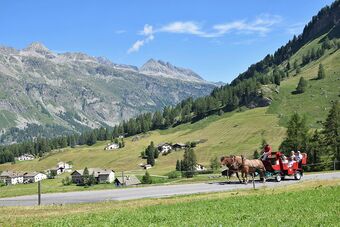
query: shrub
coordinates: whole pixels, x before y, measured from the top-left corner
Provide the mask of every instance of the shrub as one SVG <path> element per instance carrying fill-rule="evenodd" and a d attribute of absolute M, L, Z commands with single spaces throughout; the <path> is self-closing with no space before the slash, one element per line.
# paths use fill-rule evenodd
<path fill-rule="evenodd" d="M 70 177 L 68 176 L 63 179 L 62 180 L 62 184 L 65 186 L 71 185 L 72 181 Z"/>
<path fill-rule="evenodd" d="M 144 184 L 151 184 L 152 182 L 152 180 L 150 174 L 149 175 L 148 171 L 146 171 L 144 176 L 143 176 L 141 181 L 143 185 Z"/>
<path fill-rule="evenodd" d="M 169 172 L 167 175 L 169 179 L 174 179 L 179 177 L 180 175 L 181 174 L 177 171 L 171 171 L 173 172 Z"/>

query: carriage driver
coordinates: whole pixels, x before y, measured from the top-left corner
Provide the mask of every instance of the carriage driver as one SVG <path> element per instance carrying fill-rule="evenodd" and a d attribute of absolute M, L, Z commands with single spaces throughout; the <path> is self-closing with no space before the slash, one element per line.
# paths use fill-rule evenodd
<path fill-rule="evenodd" d="M 261 157 L 262 160 L 265 160 L 271 157 L 272 148 L 271 147 L 269 144 L 266 144 L 263 150 L 263 153 Z"/>

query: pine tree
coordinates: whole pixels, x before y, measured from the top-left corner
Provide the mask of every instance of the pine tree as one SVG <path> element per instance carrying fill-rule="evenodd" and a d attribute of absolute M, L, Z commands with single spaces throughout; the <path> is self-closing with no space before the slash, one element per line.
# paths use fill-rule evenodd
<path fill-rule="evenodd" d="M 153 166 L 155 165 L 154 150 L 155 149 L 152 149 L 150 145 L 149 145 L 146 150 L 147 160 L 147 164 L 151 164 L 149 165 Z"/>
<path fill-rule="evenodd" d="M 299 113 L 294 113 L 290 119 L 288 123 L 287 132 L 287 136 L 281 144 L 280 146 L 280 150 L 287 154 L 292 150 L 296 151 L 301 150 L 299 151 L 303 152 L 307 151 L 307 146 L 309 138 L 308 133 L 309 128 L 307 127 L 306 118 L 304 117 L 300 117 Z"/>
<path fill-rule="evenodd" d="M 149 171 L 146 171 L 144 176 L 142 178 L 142 184 L 151 184 L 152 183 L 152 179 L 149 173 L 147 172 Z"/>
<path fill-rule="evenodd" d="M 84 185 L 88 185 L 90 177 L 88 168 L 86 166 L 83 172 L 83 177 L 82 175 L 83 183 Z"/>
<path fill-rule="evenodd" d="M 196 160 L 196 156 L 193 149 L 191 148 L 187 148 L 184 153 L 183 164 L 182 168 L 183 174 L 185 177 L 189 178 L 193 177 L 193 176 L 195 172 L 195 167 L 197 163 Z"/>
<path fill-rule="evenodd" d="M 330 110 L 325 123 L 324 124 L 324 128 L 323 135 L 324 133 L 325 144 L 330 152 L 336 160 L 340 160 L 340 101 L 335 101 L 337 102 L 334 102 L 331 109 Z M 337 167 L 339 167 L 340 166 L 339 162 Z"/>
<path fill-rule="evenodd" d="M 291 68 L 289 60 L 286 66 L 286 71 L 288 72 Z"/>
<path fill-rule="evenodd" d="M 261 156 L 260 155 L 257 149 L 256 149 L 253 154 L 253 158 L 256 159 L 257 159 Z"/>
<path fill-rule="evenodd" d="M 210 160 L 210 165 L 211 169 L 215 171 L 219 169 L 220 165 L 219 161 L 217 157 L 214 158 Z"/>
<path fill-rule="evenodd" d="M 296 89 L 296 93 L 301 94 L 299 93 L 304 93 L 306 90 L 307 86 L 307 82 L 302 76 L 299 81 L 298 85 Z"/>
<path fill-rule="evenodd" d="M 92 131 L 89 136 L 86 143 L 87 143 L 88 146 L 90 146 L 94 145 L 97 141 L 97 137 L 94 131 Z"/>
<path fill-rule="evenodd" d="M 318 74 L 317 79 L 320 79 L 318 80 L 323 79 L 326 77 L 326 76 L 324 68 L 322 64 L 319 64 Z"/>
<path fill-rule="evenodd" d="M 181 171 L 181 169 L 180 160 L 177 160 L 176 165 L 176 171 Z"/>

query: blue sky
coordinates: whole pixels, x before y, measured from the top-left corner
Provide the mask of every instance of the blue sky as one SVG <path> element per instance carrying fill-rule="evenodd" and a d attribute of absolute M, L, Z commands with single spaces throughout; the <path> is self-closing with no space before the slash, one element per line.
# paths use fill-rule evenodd
<path fill-rule="evenodd" d="M 207 80 L 229 82 L 250 65 L 263 58 L 266 54 L 271 53 L 284 44 L 295 34 L 301 33 L 304 26 L 323 6 L 331 4 L 332 0 L 238 0 L 233 1 L 211 0 L 162 1 L 150 0 L 118 1 L 54 0 L 18 1 L 2 0 L 0 4 L 0 44 L 17 48 L 23 48 L 34 41 L 39 41 L 52 50 L 60 52 L 74 51 L 83 52 L 93 56 L 104 56 L 116 63 L 130 64 L 140 66 L 151 58 L 168 61 L 178 66 L 191 68 Z"/>

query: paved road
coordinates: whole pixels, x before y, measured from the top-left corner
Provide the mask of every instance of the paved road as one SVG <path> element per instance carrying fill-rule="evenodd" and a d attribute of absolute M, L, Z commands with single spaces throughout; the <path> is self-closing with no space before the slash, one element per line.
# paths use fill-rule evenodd
<path fill-rule="evenodd" d="M 158 198 L 178 195 L 202 193 L 227 191 L 241 189 L 253 188 L 251 182 L 247 185 L 236 183 L 228 184 L 215 182 L 213 183 L 199 183 L 191 184 L 169 185 L 143 187 L 119 189 L 107 190 L 85 191 L 76 192 L 58 193 L 42 194 L 42 205 L 59 204 L 82 203 L 89 203 L 113 200 L 128 200 L 146 198 Z M 0 206 L 30 206 L 37 205 L 37 195 L 30 195 L 28 196 L 22 196 L 0 199 Z M 340 179 L 340 172 L 335 172 L 333 173 L 329 173 L 305 175 L 301 180 L 339 179 Z M 288 181 L 288 179 L 279 183 L 271 181 L 264 184 L 256 181 L 256 187 L 279 187 L 300 182 L 292 179 Z"/>

